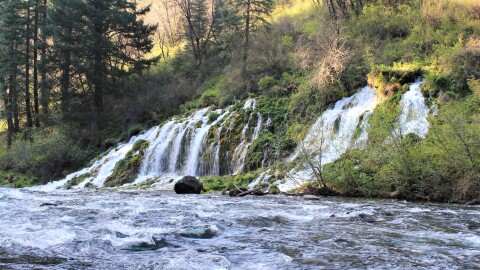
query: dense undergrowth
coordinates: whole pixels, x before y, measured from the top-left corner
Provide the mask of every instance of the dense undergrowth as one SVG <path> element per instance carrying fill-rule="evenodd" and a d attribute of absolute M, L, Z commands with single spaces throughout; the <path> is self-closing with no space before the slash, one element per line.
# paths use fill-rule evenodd
<path fill-rule="evenodd" d="M 97 154 L 149 126 L 156 124 L 175 114 L 187 114 L 196 109 L 208 106 L 217 107 L 235 104 L 248 97 L 256 97 L 259 111 L 264 119 L 271 118 L 271 123 L 250 148 L 246 160 L 245 175 L 203 178 L 206 189 L 223 191 L 236 187 L 245 187 L 258 173 L 247 173 L 271 164 L 287 172 L 289 167 L 280 161 L 293 151 L 317 117 L 334 102 L 353 93 L 368 83 L 376 87 L 383 100 L 370 121 L 371 127 L 367 148 L 349 150 L 337 161 L 324 167 L 324 174 L 329 186 L 342 194 L 354 196 L 386 196 L 443 201 L 478 199 L 480 192 L 480 124 L 479 120 L 480 76 L 480 8 L 475 1 L 458 0 L 369 1 L 360 12 L 334 19 L 324 6 L 317 6 L 306 0 L 278 1 L 270 19 L 270 26 L 253 33 L 246 78 L 242 76 L 238 39 L 233 38 L 226 48 L 212 48 L 201 66 L 196 65 L 189 47 L 179 47 L 173 56 L 163 60 L 149 72 L 123 83 L 121 96 L 110 100 L 111 110 L 103 116 L 103 124 L 98 128 L 80 120 L 73 126 L 53 124 L 35 133 L 33 144 L 17 139 L 10 151 L 2 148 L 0 152 L 0 169 L 3 173 L 4 183 L 18 186 L 60 178 L 70 171 L 80 167 Z M 422 91 L 436 111 L 429 120 L 431 127 L 426 140 L 410 135 L 388 141 L 398 117 L 400 94 L 407 90 L 405 85 L 421 76 L 426 80 Z"/>

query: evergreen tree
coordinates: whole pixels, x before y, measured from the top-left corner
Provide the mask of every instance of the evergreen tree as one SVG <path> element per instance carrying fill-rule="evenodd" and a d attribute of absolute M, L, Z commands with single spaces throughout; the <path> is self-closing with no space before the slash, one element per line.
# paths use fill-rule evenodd
<path fill-rule="evenodd" d="M 104 99 L 106 94 L 115 94 L 115 90 L 118 83 L 131 74 L 140 72 L 158 59 L 145 59 L 144 55 L 154 47 L 151 37 L 157 26 L 147 25 L 139 18 L 148 12 L 149 8 L 138 9 L 135 2 L 124 0 L 53 0 L 49 21 L 51 25 L 55 56 L 60 76 L 59 80 L 62 110 L 67 112 L 71 107 L 71 100 L 74 93 L 72 86 L 73 78 L 75 74 L 77 88 L 88 94 L 93 93 L 85 99 L 92 101 L 94 110 L 99 113 L 104 110 Z"/>
<path fill-rule="evenodd" d="M 151 37 L 157 26 L 147 25 L 139 18 L 148 12 L 150 7 L 138 9 L 135 2 L 124 0 L 86 0 L 85 5 L 85 13 L 82 19 L 85 27 L 84 31 L 84 35 L 79 46 L 86 53 L 83 65 L 84 65 L 87 79 L 93 88 L 94 98 L 94 107 L 97 112 L 102 112 L 104 108 L 104 96 L 106 92 L 113 89 L 114 82 L 123 78 L 132 73 L 140 72 L 158 59 L 145 59 L 144 54 L 148 53 L 153 47 L 153 42 Z"/>
<path fill-rule="evenodd" d="M 2 1 L 0 8 L 0 29 L 3 29 L 0 33 L 0 68 L 1 88 L 4 105 L 4 113 L 7 120 L 7 144 L 10 148 L 14 132 L 20 132 L 19 101 L 20 95 L 18 90 L 20 86 L 18 78 L 19 70 L 24 64 L 24 55 L 21 51 L 21 42 L 24 36 L 24 19 L 22 15 L 25 10 L 24 2 L 12 0 Z"/>
<path fill-rule="evenodd" d="M 250 36 L 252 32 L 256 31 L 259 27 L 268 23 L 265 17 L 269 16 L 274 4 L 274 0 L 231 0 L 230 5 L 232 5 L 236 12 L 237 16 L 237 20 L 239 20 L 243 34 L 244 42 L 242 60 L 243 63 L 242 68 L 242 76 L 246 79 L 246 74 L 248 55 L 249 50 L 250 46 Z"/>
<path fill-rule="evenodd" d="M 209 18 L 208 8 L 205 0 L 176 0 L 177 4 L 180 8 L 182 13 L 185 25 L 185 34 L 191 46 L 197 65 L 201 65 L 204 57 L 205 57 L 207 45 L 212 36 L 215 15 L 212 11 L 212 17 Z M 213 1 L 212 5 L 215 5 L 216 1 Z"/>

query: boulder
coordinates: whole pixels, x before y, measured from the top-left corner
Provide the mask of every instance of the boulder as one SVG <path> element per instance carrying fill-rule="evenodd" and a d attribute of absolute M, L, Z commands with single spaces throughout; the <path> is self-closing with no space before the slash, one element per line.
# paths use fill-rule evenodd
<path fill-rule="evenodd" d="M 174 189 L 174 191 L 178 194 L 200 194 L 203 188 L 203 184 L 194 177 L 192 176 L 185 176 L 175 184 Z"/>

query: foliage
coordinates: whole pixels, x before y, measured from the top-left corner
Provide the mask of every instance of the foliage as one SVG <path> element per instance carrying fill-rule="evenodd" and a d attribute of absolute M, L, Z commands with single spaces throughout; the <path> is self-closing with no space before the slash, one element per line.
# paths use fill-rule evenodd
<path fill-rule="evenodd" d="M 68 171 L 79 167 L 84 164 L 87 153 L 81 150 L 75 143 L 70 140 L 62 133 L 58 129 L 37 131 L 33 133 L 34 143 L 17 140 L 13 143 L 12 147 L 8 150 L 3 147 L 0 151 L 0 171 L 29 176 L 30 179 L 39 181 L 45 183 L 59 177 L 65 176 Z"/>
<path fill-rule="evenodd" d="M 412 134 L 408 134 L 404 137 L 391 138 L 388 142 L 383 141 L 371 142 L 365 150 L 349 150 L 337 162 L 327 165 L 324 169 L 328 180 L 338 190 L 345 194 L 359 196 L 389 196 L 412 199 L 443 201 L 461 201 L 478 199 L 478 191 L 480 187 L 479 169 L 480 159 L 480 153 L 477 147 L 480 143 L 480 123 L 478 117 L 478 105 L 471 106 L 472 102 L 477 104 L 479 100 L 470 98 L 464 101 L 445 104 L 439 109 L 438 116 L 431 119 L 431 127 L 427 138 L 423 140 Z M 384 129 L 384 133 L 391 133 L 391 128 L 383 126 L 376 129 Z M 386 111 L 375 111 L 377 115 Z"/>
<path fill-rule="evenodd" d="M 232 176 L 226 175 L 228 176 L 209 176 L 201 177 L 200 180 L 203 183 L 205 192 L 211 192 L 215 191 L 226 192 L 233 189 L 240 188 L 248 188 L 248 184 L 254 180 L 259 174 L 255 172 L 249 172 L 251 173 L 241 174 Z"/>
<path fill-rule="evenodd" d="M 114 169 L 112 173 L 105 181 L 104 185 L 107 187 L 112 187 L 121 186 L 125 184 L 133 182 L 137 176 L 141 165 L 144 158 L 145 152 L 149 145 L 149 142 L 144 140 L 137 140 L 130 151 L 126 154 L 125 158 L 121 160 L 116 164 Z"/>

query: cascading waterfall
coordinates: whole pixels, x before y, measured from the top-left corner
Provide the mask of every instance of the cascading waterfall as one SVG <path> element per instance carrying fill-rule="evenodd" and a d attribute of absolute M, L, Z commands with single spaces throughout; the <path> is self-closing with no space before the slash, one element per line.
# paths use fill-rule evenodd
<path fill-rule="evenodd" d="M 153 139 L 158 131 L 158 127 L 155 127 L 137 136 L 132 137 L 129 142 L 120 144 L 116 147 L 107 152 L 104 156 L 92 161 L 90 166 L 68 175 L 65 179 L 47 184 L 48 185 L 40 186 L 38 189 L 46 191 L 54 190 L 63 186 L 69 181 L 76 177 L 84 175 L 89 175 L 78 186 L 82 187 L 89 182 L 96 186 L 102 186 L 104 182 L 113 171 L 117 162 L 125 158 L 126 154 L 130 151 L 135 143 L 140 140 L 145 140 L 149 141 Z"/>
<path fill-rule="evenodd" d="M 430 111 L 426 105 L 425 100 L 421 92 L 421 85 L 425 82 L 419 78 L 416 82 L 410 85 L 409 91 L 404 94 L 400 102 L 402 109 L 401 115 L 399 119 L 399 128 L 397 133 L 404 135 L 411 133 L 413 133 L 423 138 L 426 137 L 430 125 L 427 119 Z"/>
<path fill-rule="evenodd" d="M 374 109 L 378 103 L 375 89 L 370 88 L 366 86 L 357 93 L 350 97 L 344 98 L 338 101 L 333 108 L 324 112 L 310 129 L 301 145 L 288 160 L 292 161 L 301 154 L 313 155 L 316 164 L 323 166 L 336 160 L 351 147 L 363 148 L 368 140 L 368 131 L 369 127 L 368 120 L 372 114 Z M 398 127 L 392 136 L 398 134 L 405 135 L 409 133 L 414 133 L 421 137 L 425 137 L 428 132 L 429 124 L 427 118 L 429 114 L 429 109 L 425 103 L 425 98 L 421 95 L 420 87 L 423 81 L 419 79 L 409 86 L 409 90 L 402 97 L 400 104 L 402 110 L 398 120 Z M 304 169 L 293 169 L 288 173 L 297 181 L 288 180 L 284 183 L 278 182 L 280 190 L 287 191 L 296 187 L 297 183 L 307 182 L 313 180 L 313 172 L 311 168 L 307 167 L 303 164 Z M 267 178 L 263 174 L 262 178 Z"/>
<path fill-rule="evenodd" d="M 137 136 L 132 137 L 128 142 L 119 145 L 100 158 L 95 161 L 88 167 L 69 175 L 64 179 L 38 188 L 44 190 L 51 190 L 65 186 L 68 182 L 77 177 L 85 176 L 82 181 L 77 187 L 84 187 L 87 183 L 96 187 L 102 187 L 106 179 L 113 173 L 115 166 L 120 160 L 125 159 L 126 155 L 137 141 L 142 140 L 149 141 L 149 145 L 145 152 L 145 157 L 139 170 L 139 174 L 133 184 L 137 184 L 148 179 L 162 178 L 167 180 L 186 175 L 200 176 L 205 175 L 218 175 L 222 172 L 231 173 L 237 173 L 241 172 L 249 147 L 258 137 L 263 126 L 262 117 L 260 113 L 255 112 L 256 104 L 255 99 L 248 99 L 243 107 L 243 111 L 250 111 L 247 124 L 237 120 L 241 118 L 229 107 L 223 110 L 219 109 L 213 111 L 208 108 L 200 109 L 189 117 L 173 119 L 160 126 L 154 127 Z M 221 139 L 224 129 L 228 129 L 231 134 L 235 125 L 243 125 L 241 138 L 234 150 L 222 149 Z M 208 142 L 207 137 L 211 136 L 214 141 Z M 222 157 L 228 158 L 227 162 L 222 162 Z M 258 119 L 253 127 L 254 122 L 254 118 Z M 225 151 L 223 156 L 221 151 Z"/>
<path fill-rule="evenodd" d="M 106 179 L 114 172 L 115 166 L 120 160 L 125 159 L 127 154 L 139 140 L 145 140 L 150 144 L 144 153 L 144 158 L 135 182 L 127 185 L 138 184 L 149 179 L 154 179 L 162 186 L 155 186 L 162 188 L 171 188 L 173 184 L 172 180 L 187 175 L 197 176 L 233 174 L 242 173 L 249 149 L 262 132 L 267 132 L 272 120 L 269 115 L 263 116 L 256 110 L 257 102 L 253 99 L 248 99 L 240 110 L 234 111 L 233 106 L 223 109 L 212 110 L 208 108 L 200 109 L 188 117 L 174 118 L 162 125 L 152 128 L 109 151 L 103 156 L 92 162 L 89 167 L 69 175 L 64 179 L 38 188 L 44 190 L 51 190 L 63 187 L 73 179 L 81 178 L 81 183 L 75 183 L 76 187 L 81 188 L 87 185 L 102 188 Z M 287 160 L 291 162 L 305 153 L 313 156 L 323 165 L 335 161 L 348 149 L 354 147 L 361 148 L 365 146 L 368 140 L 369 120 L 377 103 L 376 90 L 369 87 L 365 87 L 354 95 L 339 100 L 334 106 L 323 113 L 310 129 L 301 145 Z M 420 91 L 422 80 L 417 80 L 402 97 L 400 104 L 402 110 L 398 120 L 398 129 L 392 135 L 414 133 L 422 137 L 426 136 L 429 126 L 427 119 L 430 112 Z M 299 183 L 312 180 L 312 171 L 306 166 L 292 170 L 289 174 Z M 283 183 L 277 182 L 281 191 L 288 191 L 296 186 L 290 179 Z M 270 181 L 271 177 L 266 171 L 255 183 Z M 264 159 L 262 165 L 266 164 Z"/>
<path fill-rule="evenodd" d="M 322 158 L 322 164 L 333 162 L 350 147 L 361 143 L 368 132 L 367 130 L 368 120 L 377 103 L 377 97 L 374 89 L 367 86 L 362 89 L 357 93 L 349 97 L 340 100 L 330 109 L 324 112 L 317 120 L 310 129 L 302 143 L 304 150 L 310 154 L 315 153 L 317 156 Z M 303 152 L 300 146 L 290 158 L 290 162 Z M 360 131 L 359 136 L 355 136 L 357 128 Z"/>

